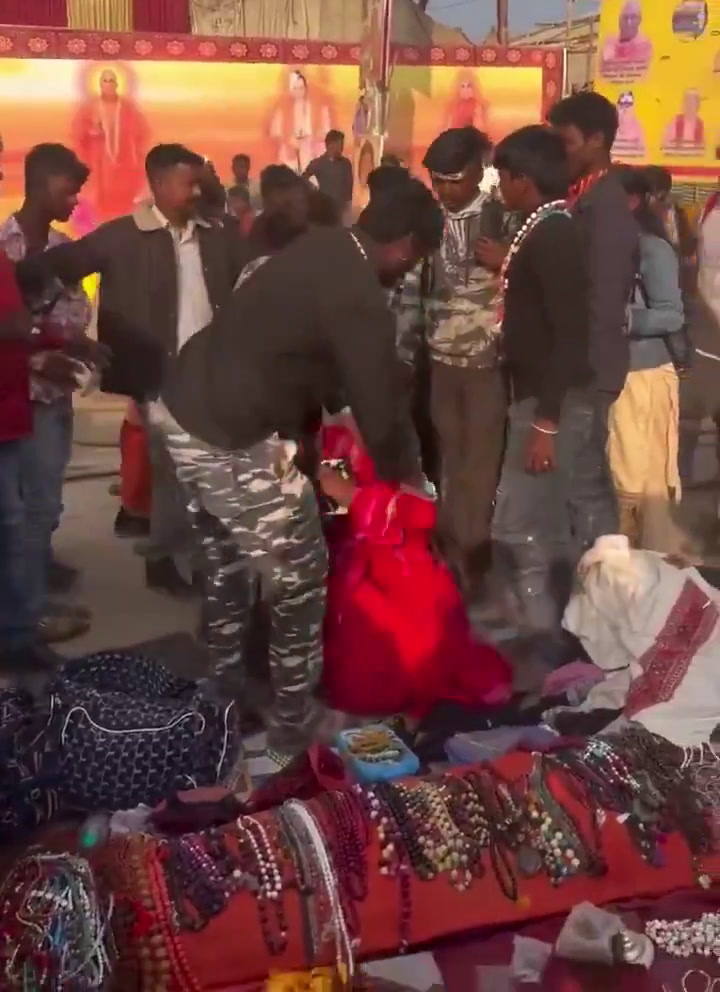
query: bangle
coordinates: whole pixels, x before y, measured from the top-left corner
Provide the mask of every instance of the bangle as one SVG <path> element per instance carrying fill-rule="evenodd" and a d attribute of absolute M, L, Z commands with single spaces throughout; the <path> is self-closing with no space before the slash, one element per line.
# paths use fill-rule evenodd
<path fill-rule="evenodd" d="M 544 428 L 540 426 L 533 422 L 531 426 L 535 430 L 545 435 L 554 436 L 558 434 L 557 428 L 553 430 Z"/>

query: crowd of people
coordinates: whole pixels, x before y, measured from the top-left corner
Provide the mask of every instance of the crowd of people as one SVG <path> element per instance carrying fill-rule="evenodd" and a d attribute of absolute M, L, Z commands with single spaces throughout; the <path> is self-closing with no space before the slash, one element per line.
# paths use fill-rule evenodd
<path fill-rule="evenodd" d="M 720 210 L 712 197 L 693 236 L 673 201 L 666 170 L 613 166 L 611 152 L 618 126 L 617 109 L 601 95 L 582 91 L 555 104 L 546 124 L 523 127 L 493 146 L 473 125 L 446 129 L 427 149 L 420 179 L 390 155 L 368 178 L 369 204 L 351 224 L 353 179 L 341 132 L 328 132 L 325 153 L 300 175 L 285 165 L 270 165 L 255 183 L 248 155 L 236 155 L 227 191 L 206 159 L 179 144 L 157 145 L 146 158 L 150 200 L 73 242 L 51 226 L 69 219 L 89 169 L 63 145 L 39 145 L 26 156 L 26 201 L 0 229 L 1 434 L 0 538 L 0 650 L 19 665 L 53 661 L 39 645 L 75 633 L 89 622 L 81 608 L 58 604 L 52 592 L 74 578 L 51 554 L 72 435 L 72 394 L 88 367 L 101 372 L 102 388 L 132 401 L 122 435 L 123 475 L 116 532 L 145 539 L 147 585 L 178 595 L 202 596 L 202 632 L 215 666 L 203 685 L 213 698 L 226 691 L 224 676 L 243 672 L 247 635 L 260 600 L 267 608 L 272 703 L 267 721 L 271 748 L 281 757 L 301 751 L 317 729 L 327 565 L 317 492 L 341 502 L 345 479 L 318 455 L 315 440 L 324 417 L 340 417 L 367 452 L 378 480 L 400 491 L 439 496 L 438 550 L 453 571 L 469 611 L 487 628 L 510 623 L 550 664 L 559 665 L 578 650 L 560 626 L 579 555 L 603 534 L 625 533 L 636 546 L 678 556 L 688 551 L 673 514 L 704 416 L 718 417 Z M 91 310 L 81 280 L 100 274 L 96 342 L 86 333 Z"/>

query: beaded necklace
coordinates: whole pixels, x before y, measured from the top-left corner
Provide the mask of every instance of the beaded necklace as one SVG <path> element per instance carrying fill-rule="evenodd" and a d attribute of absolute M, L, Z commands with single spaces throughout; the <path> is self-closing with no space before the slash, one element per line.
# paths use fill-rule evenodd
<path fill-rule="evenodd" d="M 498 324 L 502 326 L 502 320 L 504 313 L 504 299 L 509 285 L 508 272 L 514 258 L 531 232 L 543 221 L 554 214 L 562 214 L 570 216 L 565 199 L 559 199 L 543 204 L 528 217 L 513 238 L 500 270 L 498 294 L 495 301 L 498 308 Z"/>

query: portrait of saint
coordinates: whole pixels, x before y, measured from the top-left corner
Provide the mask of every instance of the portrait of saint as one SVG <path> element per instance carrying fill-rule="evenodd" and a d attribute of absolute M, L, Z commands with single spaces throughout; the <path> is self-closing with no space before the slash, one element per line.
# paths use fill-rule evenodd
<path fill-rule="evenodd" d="M 279 99 L 271 117 L 269 132 L 275 147 L 275 161 L 285 164 L 299 173 L 304 172 L 312 159 L 323 153 L 325 136 L 332 126 L 330 108 L 323 96 L 311 93 L 306 77 L 301 71 L 294 69 L 289 72 L 285 91 Z"/>
<path fill-rule="evenodd" d="M 662 145 L 663 150 L 674 155 L 685 155 L 696 156 L 704 153 L 706 146 L 706 130 L 704 121 L 700 114 L 702 98 L 700 92 L 695 89 L 689 89 L 684 92 L 680 112 L 674 116 L 666 128 Z"/>
<path fill-rule="evenodd" d="M 607 37 L 602 46 L 600 57 L 600 73 L 603 77 L 620 81 L 639 78 L 646 73 L 652 58 L 653 48 L 651 39 L 641 33 L 642 17 L 642 8 L 640 0 L 625 0 L 620 12 L 618 23 L 618 34 Z"/>
<path fill-rule="evenodd" d="M 708 9 L 706 0 L 682 0 L 673 12 L 672 23 L 672 31 L 677 35 L 691 41 L 700 37 L 704 34 L 708 21 Z"/>
<path fill-rule="evenodd" d="M 643 158 L 646 154 L 646 145 L 643 128 L 635 110 L 635 100 L 632 91 L 622 92 L 617 101 L 617 105 L 619 124 L 617 135 L 612 150 L 614 156 L 621 159 Z"/>
<path fill-rule="evenodd" d="M 476 74 L 470 69 L 459 72 L 454 87 L 453 95 L 448 105 L 445 127 L 450 128 L 473 126 L 483 131 L 487 130 L 488 106 L 482 94 Z"/>
<path fill-rule="evenodd" d="M 99 222 L 130 212 L 137 197 L 145 182 L 144 162 L 150 140 L 145 117 L 130 90 L 131 77 L 129 68 L 124 66 L 102 67 L 99 75 L 87 77 L 86 90 L 74 116 L 72 127 L 74 149 L 91 170 L 87 191 Z"/>

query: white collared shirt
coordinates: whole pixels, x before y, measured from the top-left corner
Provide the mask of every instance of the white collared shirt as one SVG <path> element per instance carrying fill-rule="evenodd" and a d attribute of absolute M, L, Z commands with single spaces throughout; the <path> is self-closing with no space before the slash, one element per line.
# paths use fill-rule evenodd
<path fill-rule="evenodd" d="M 172 236 L 175 249 L 177 268 L 178 298 L 177 345 L 178 352 L 192 336 L 210 323 L 213 315 L 204 275 L 197 228 L 199 221 L 191 219 L 183 229 L 172 227 L 167 219 L 157 207 L 153 205 L 152 210 L 161 224 L 169 230 Z"/>

